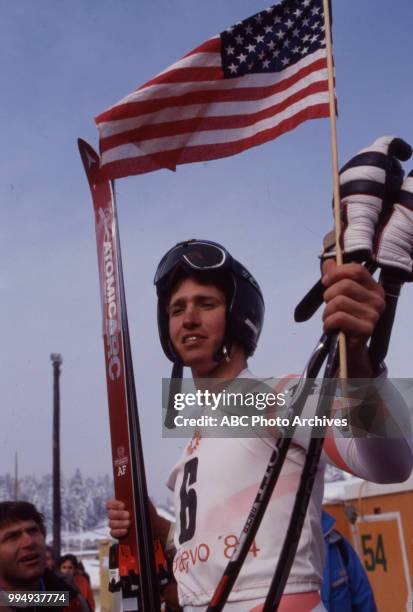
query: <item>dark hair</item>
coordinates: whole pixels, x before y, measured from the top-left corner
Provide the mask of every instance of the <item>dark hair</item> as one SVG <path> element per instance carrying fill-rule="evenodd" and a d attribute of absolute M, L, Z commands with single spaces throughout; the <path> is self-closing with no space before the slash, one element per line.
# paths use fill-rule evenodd
<path fill-rule="evenodd" d="M 0 528 L 18 521 L 22 521 L 33 520 L 38 526 L 44 537 L 46 536 L 46 530 L 44 522 L 44 515 L 38 511 L 32 503 L 25 501 L 5 501 L 0 503 Z"/>
<path fill-rule="evenodd" d="M 202 285 L 215 287 L 224 293 L 227 305 L 230 302 L 234 287 L 231 276 L 227 273 L 214 271 L 201 272 L 184 269 L 178 265 L 175 270 L 171 275 L 166 290 L 166 304 L 168 304 L 172 295 L 183 281 L 189 278 Z"/>
<path fill-rule="evenodd" d="M 59 559 L 58 566 L 60 570 L 61 565 L 67 561 L 70 561 L 73 565 L 75 570 L 79 569 L 78 568 L 78 561 L 75 555 L 69 553 L 60 557 Z"/>

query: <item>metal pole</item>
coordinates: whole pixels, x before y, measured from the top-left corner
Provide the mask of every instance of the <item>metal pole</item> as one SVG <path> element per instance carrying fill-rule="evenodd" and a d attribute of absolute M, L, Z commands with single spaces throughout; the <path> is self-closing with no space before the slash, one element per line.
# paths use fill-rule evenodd
<path fill-rule="evenodd" d="M 14 477 L 14 500 L 17 501 L 18 499 L 18 455 L 16 450 L 15 454 Z"/>
<path fill-rule="evenodd" d="M 56 560 L 61 556 L 61 507 L 60 484 L 60 392 L 59 387 L 60 371 L 60 367 L 62 363 L 62 355 L 54 353 L 50 357 L 53 367 L 53 547 Z"/>

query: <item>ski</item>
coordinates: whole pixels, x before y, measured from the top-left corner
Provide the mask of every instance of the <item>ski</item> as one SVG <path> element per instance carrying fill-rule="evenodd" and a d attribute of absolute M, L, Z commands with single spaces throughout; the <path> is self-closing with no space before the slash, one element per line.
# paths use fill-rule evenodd
<path fill-rule="evenodd" d="M 123 610 L 146 612 L 155 612 L 160 610 L 159 582 L 157 569 L 166 574 L 165 562 L 161 548 L 157 546 L 156 560 L 149 512 L 148 497 L 136 397 L 126 304 L 116 206 L 113 183 L 107 180 L 99 181 L 99 156 L 87 142 L 79 138 L 78 146 L 92 196 L 94 211 L 103 324 L 103 333 L 115 494 L 116 499 L 123 501 L 131 516 L 131 527 L 125 537 L 111 549 L 109 563 L 110 591 L 122 591 Z"/>

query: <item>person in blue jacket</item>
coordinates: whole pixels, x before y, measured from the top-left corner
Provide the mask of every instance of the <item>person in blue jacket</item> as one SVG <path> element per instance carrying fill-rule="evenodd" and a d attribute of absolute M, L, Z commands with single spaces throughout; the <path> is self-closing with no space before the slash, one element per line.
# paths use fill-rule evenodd
<path fill-rule="evenodd" d="M 374 595 L 364 568 L 356 552 L 348 540 L 341 535 L 338 531 L 334 529 L 335 521 L 334 517 L 322 510 L 322 526 L 325 542 L 325 556 L 323 578 L 323 585 L 321 591 L 322 601 L 328 612 L 377 612 Z"/>

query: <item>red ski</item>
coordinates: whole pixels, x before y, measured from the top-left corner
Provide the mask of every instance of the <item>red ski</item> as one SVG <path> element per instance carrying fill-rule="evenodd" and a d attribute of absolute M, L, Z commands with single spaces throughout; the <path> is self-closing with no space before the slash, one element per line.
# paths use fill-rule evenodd
<path fill-rule="evenodd" d="M 157 553 L 155 562 L 154 546 L 149 513 L 148 498 L 133 371 L 122 268 L 119 234 L 113 184 L 106 180 L 99 182 L 99 156 L 89 144 L 79 138 L 78 146 L 89 184 L 94 207 L 102 313 L 104 346 L 115 494 L 116 499 L 123 501 L 132 518 L 132 525 L 127 535 L 110 552 L 110 591 L 122 590 L 123 609 L 144 612 L 156 612 L 160 610 L 159 582 L 158 573 L 166 574 L 165 559 Z"/>

